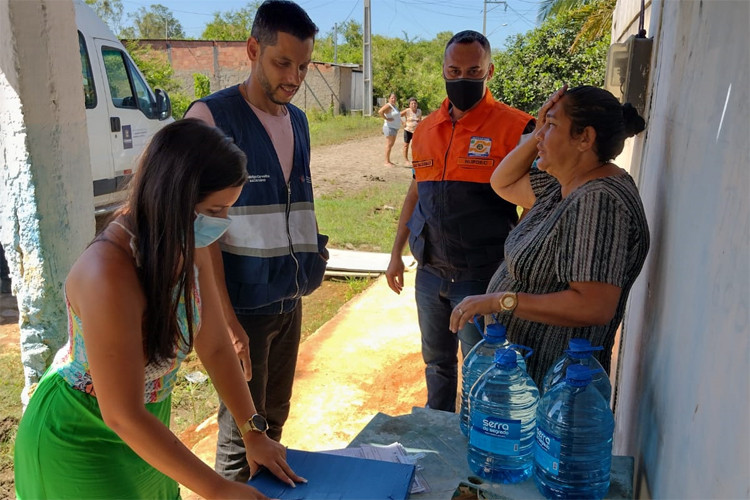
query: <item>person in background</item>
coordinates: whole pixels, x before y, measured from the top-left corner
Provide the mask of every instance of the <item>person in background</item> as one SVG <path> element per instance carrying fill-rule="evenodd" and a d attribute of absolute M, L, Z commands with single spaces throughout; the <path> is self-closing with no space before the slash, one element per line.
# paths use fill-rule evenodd
<path fill-rule="evenodd" d="M 12 293 L 12 283 L 9 274 L 10 274 L 8 264 L 5 255 L 4 249 L 0 245 L 0 293 L 4 294 L 8 294 Z"/>
<path fill-rule="evenodd" d="M 644 130 L 645 122 L 630 104 L 621 105 L 614 96 L 605 90 L 588 85 L 554 92 L 539 112 L 536 132 L 505 158 L 492 176 L 492 185 L 497 194 L 529 210 L 527 214 L 509 235 L 505 245 L 505 259 L 493 277 L 486 293 L 465 298 L 454 308 L 450 323 L 452 331 L 459 331 L 475 314 L 496 315 L 498 321 L 506 325 L 509 340 L 535 350 L 527 361 L 528 372 L 539 386 L 546 371 L 563 352 L 572 337 L 584 338 L 605 349 L 594 354 L 609 373 L 614 338 L 623 314 L 629 292 L 644 263 L 649 247 L 648 225 L 636 184 L 630 175 L 610 161 L 622 152 L 625 139 Z M 531 165 L 537 156 L 536 169 Z"/>
<path fill-rule="evenodd" d="M 422 114 L 421 109 L 418 108 L 418 103 L 416 98 L 413 97 L 408 100 L 409 107 L 399 113 L 404 123 L 404 132 L 403 136 L 404 140 L 404 146 L 403 150 L 404 158 L 408 166 L 410 161 L 408 155 L 409 145 L 412 139 L 413 134 L 422 118 Z"/>
<path fill-rule="evenodd" d="M 395 142 L 400 126 L 400 114 L 399 110 L 396 106 L 397 102 L 396 93 L 391 93 L 385 105 L 377 113 L 384 119 L 383 132 L 386 140 L 385 151 L 385 161 L 384 166 L 389 167 L 396 166 L 391 162 L 390 157 L 391 151 Z"/>
<path fill-rule="evenodd" d="M 65 282 L 65 292 L 69 337 L 31 396 L 16 435 L 14 465 L 16 496 L 20 499 L 150 498 L 179 499 L 178 482 L 205 498 L 262 498 L 256 489 L 222 478 L 197 457 L 169 430 L 171 395 L 181 362 L 193 348 L 234 418 L 242 423 L 257 413 L 226 330 L 208 245 L 224 232 L 231 221 L 225 217 L 246 182 L 245 156 L 224 134 L 193 119 L 171 123 L 156 133 L 143 155 L 126 206 L 75 261 Z M 255 468 L 262 464 L 287 483 L 302 481 L 285 462 L 285 448 L 260 431 L 245 434 L 249 460 Z"/>
<path fill-rule="evenodd" d="M 233 223 L 226 235 L 212 248 L 225 317 L 259 414 L 257 424 L 267 429 L 268 436 L 279 442 L 289 411 L 301 332 L 302 312 L 301 297 L 313 292 L 322 283 L 328 255 L 325 246 L 328 238 L 318 233 L 310 168 L 310 135 L 305 113 L 290 102 L 304 81 L 311 59 L 317 28 L 303 9 L 290 0 L 266 0 L 257 10 L 246 47 L 252 72 L 245 82 L 217 92 L 194 103 L 186 114 L 216 126 L 233 139 L 247 156 L 249 180 L 229 214 Z M 244 436 L 251 430 L 244 426 L 239 427 L 222 400 L 218 415 L 219 429 L 215 468 L 224 477 L 245 482 L 255 470 L 246 460 Z"/>
<path fill-rule="evenodd" d="M 423 359 L 426 365 L 427 407 L 454 412 L 457 392 L 457 352 L 459 341 L 464 356 L 481 337 L 473 325 L 465 326 L 456 335 L 448 328 L 453 307 L 467 296 L 485 292 L 490 279 L 502 259 L 505 239 L 518 220 L 516 206 L 496 195 L 490 185 L 491 174 L 503 158 L 519 143 L 522 133 L 533 130 L 533 117 L 495 100 L 486 86 L 494 71 L 489 41 L 480 32 L 462 31 L 449 39 L 444 53 L 443 72 L 447 95 L 440 108 L 425 118 L 415 131 L 412 143 L 414 177 L 404 201 L 386 275 L 390 289 L 399 294 L 403 287 L 404 264 L 401 255 L 408 240 L 418 266 L 415 282 L 418 318 L 421 334 Z"/>

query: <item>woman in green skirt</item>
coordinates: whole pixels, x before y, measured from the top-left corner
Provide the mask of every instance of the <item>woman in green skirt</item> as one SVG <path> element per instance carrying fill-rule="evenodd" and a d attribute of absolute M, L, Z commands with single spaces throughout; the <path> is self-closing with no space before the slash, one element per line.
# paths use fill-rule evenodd
<path fill-rule="evenodd" d="M 18 429 L 15 448 L 15 493 L 20 500 L 51 498 L 110 498 L 179 499 L 178 482 L 205 498 L 264 498 L 254 487 L 224 479 L 189 451 L 169 429 L 171 394 L 178 368 L 188 352 L 194 347 L 219 394 L 242 430 L 249 462 L 256 470 L 261 464 L 287 483 L 304 480 L 291 470 L 285 460 L 285 447 L 265 436 L 262 417 L 257 415 L 243 372 L 226 331 L 208 246 L 219 238 L 229 225 L 228 210 L 238 197 L 247 178 L 245 154 L 216 129 L 189 119 L 169 124 L 154 136 L 142 159 L 132 185 L 129 203 L 86 249 L 72 267 L 65 284 L 69 342 L 59 352 L 33 394 Z"/>

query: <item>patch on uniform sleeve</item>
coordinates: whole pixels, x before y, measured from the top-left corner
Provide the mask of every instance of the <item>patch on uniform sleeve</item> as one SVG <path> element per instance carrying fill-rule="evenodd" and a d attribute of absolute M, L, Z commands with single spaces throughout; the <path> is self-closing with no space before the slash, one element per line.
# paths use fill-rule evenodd
<path fill-rule="evenodd" d="M 492 143 L 492 139 L 485 137 L 471 137 L 468 152 L 468 157 L 488 157 L 490 154 Z"/>
<path fill-rule="evenodd" d="M 457 165 L 463 168 L 479 168 L 494 167 L 494 160 L 491 158 L 477 158 L 459 157 L 456 161 Z"/>
<path fill-rule="evenodd" d="M 429 167 L 433 166 L 433 161 L 434 160 L 430 159 L 428 160 L 412 161 L 412 167 L 415 168 L 422 168 Z"/>

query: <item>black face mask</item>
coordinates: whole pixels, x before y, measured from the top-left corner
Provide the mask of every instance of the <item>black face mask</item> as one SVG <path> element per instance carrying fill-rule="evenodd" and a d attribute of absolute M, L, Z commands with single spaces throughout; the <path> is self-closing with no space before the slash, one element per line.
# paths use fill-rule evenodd
<path fill-rule="evenodd" d="M 446 93 L 448 98 L 455 108 L 462 111 L 466 111 L 470 109 L 480 101 L 484 94 L 484 84 L 485 78 L 475 79 L 461 78 L 463 79 L 445 80 Z"/>

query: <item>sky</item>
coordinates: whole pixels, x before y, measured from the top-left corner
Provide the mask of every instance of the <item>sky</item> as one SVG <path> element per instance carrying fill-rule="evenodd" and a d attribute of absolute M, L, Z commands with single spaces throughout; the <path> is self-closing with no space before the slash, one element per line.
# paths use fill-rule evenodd
<path fill-rule="evenodd" d="M 371 0 L 372 33 L 385 36 L 403 38 L 405 32 L 411 40 L 417 38 L 432 40 L 438 32 L 445 31 L 457 32 L 466 29 L 473 29 L 482 33 L 485 0 Z M 123 26 L 133 23 L 127 14 L 157 3 L 166 6 L 180 22 L 187 36 L 199 38 L 206 23 L 213 20 L 213 12 L 235 10 L 247 6 L 248 0 L 121 0 L 124 8 Z M 535 28 L 539 0 L 487 0 L 486 33 L 493 49 L 503 49 L 508 37 Z M 334 28 L 334 23 L 342 24 L 352 18 L 361 24 L 363 20 L 363 0 L 296 0 L 307 12 L 320 29 L 319 36 L 325 36 Z"/>

